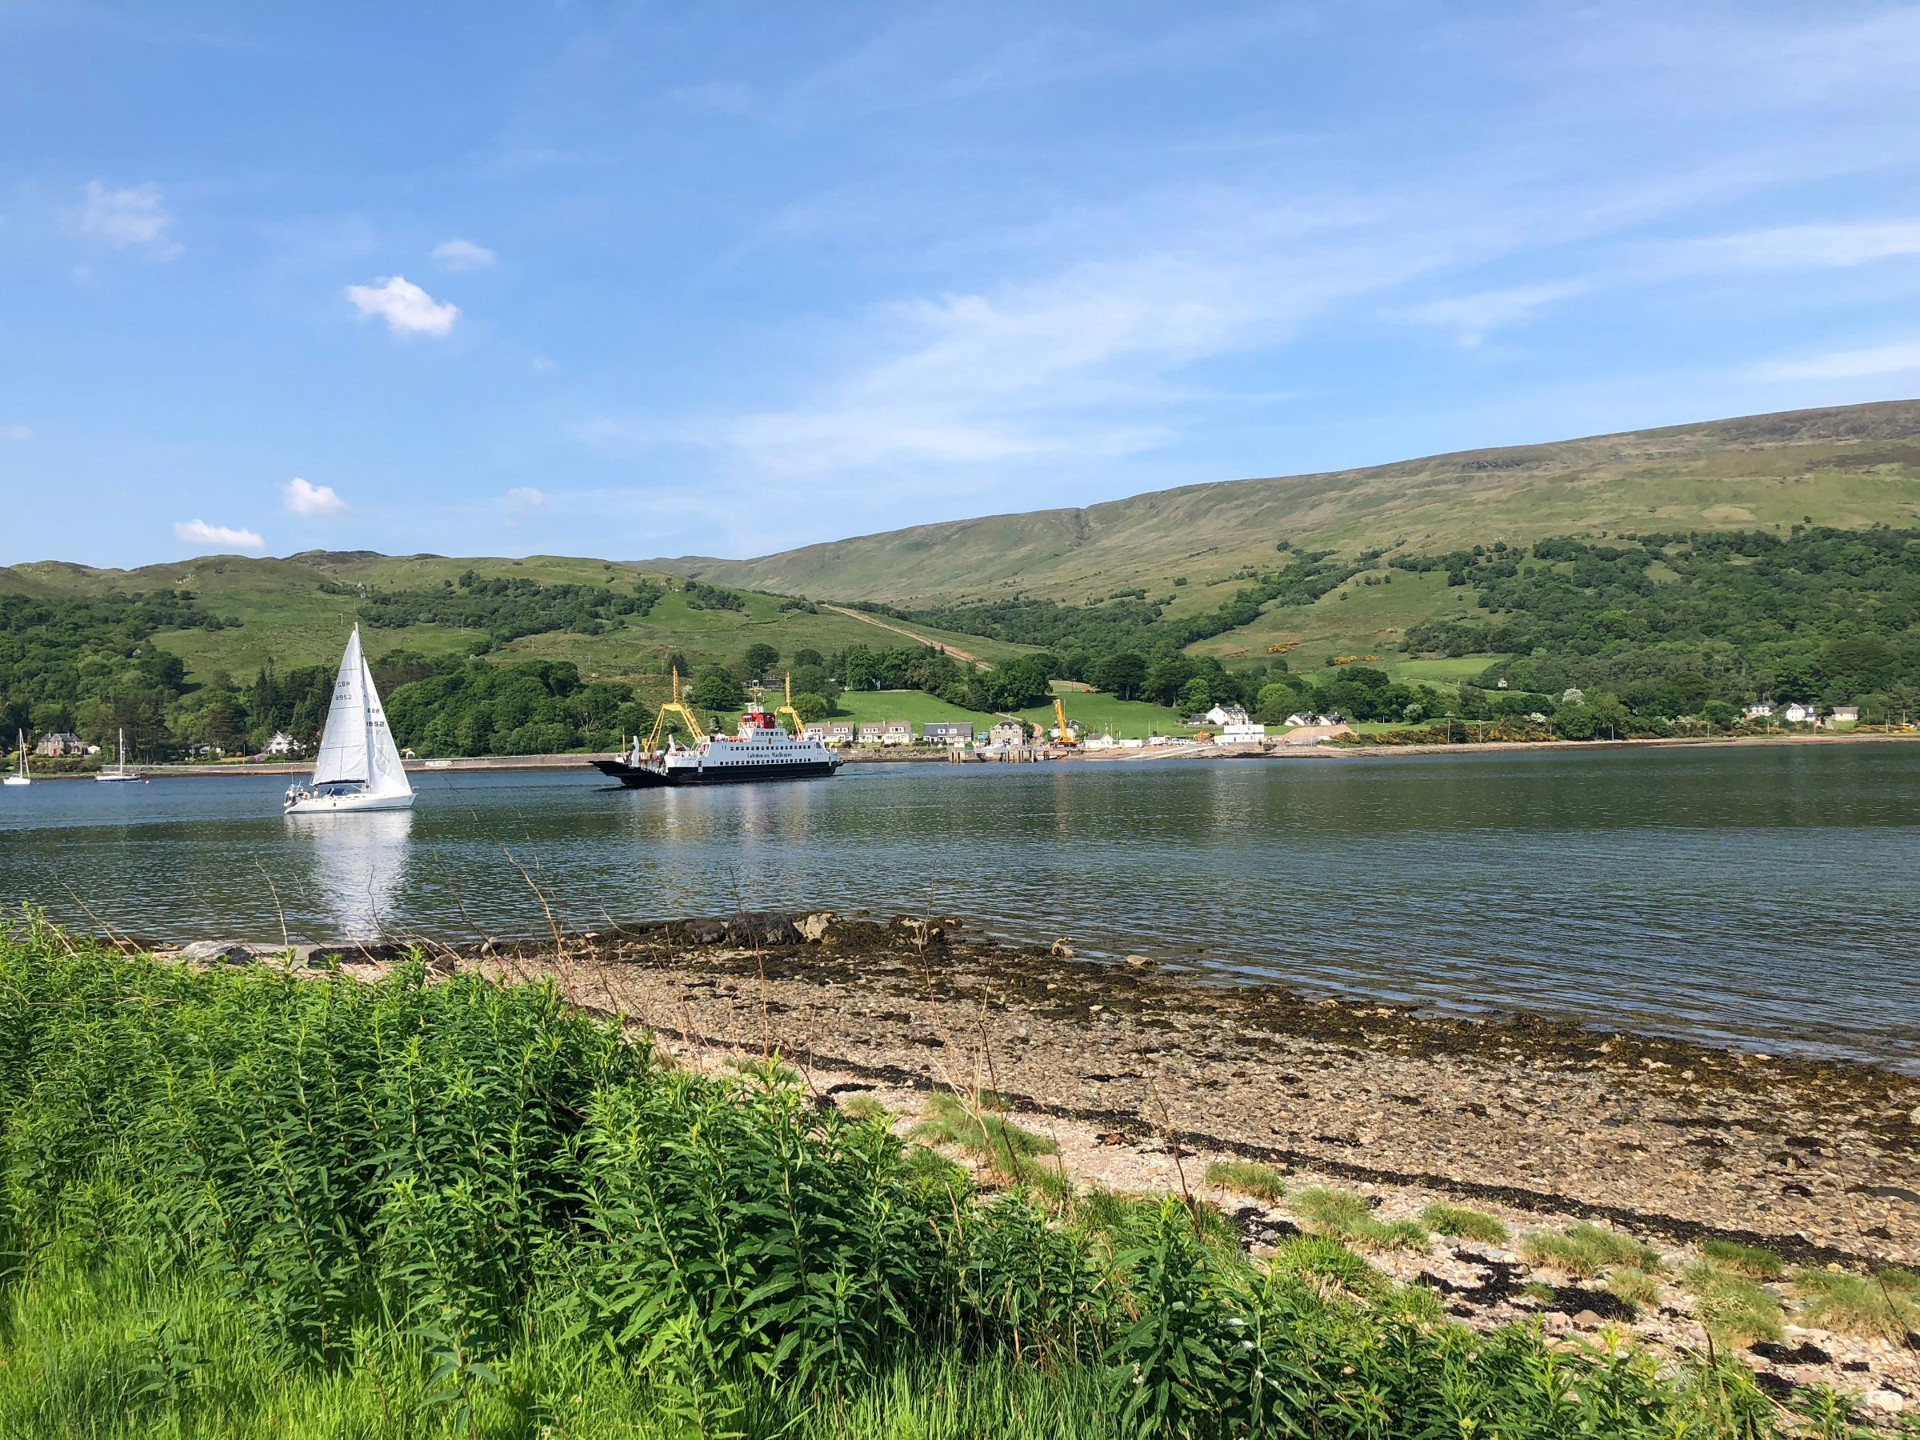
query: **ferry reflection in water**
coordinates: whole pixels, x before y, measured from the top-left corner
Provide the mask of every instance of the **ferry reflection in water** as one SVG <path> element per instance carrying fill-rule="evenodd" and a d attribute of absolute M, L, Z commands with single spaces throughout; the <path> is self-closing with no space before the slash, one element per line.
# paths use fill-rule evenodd
<path fill-rule="evenodd" d="M 405 893 L 410 837 L 415 817 L 411 810 L 312 817 L 313 824 L 288 832 L 295 843 L 305 842 L 311 852 L 309 876 L 314 901 L 331 922 L 336 935 L 344 941 L 370 941 L 398 933 L 402 929 L 394 914 L 396 900 Z"/>

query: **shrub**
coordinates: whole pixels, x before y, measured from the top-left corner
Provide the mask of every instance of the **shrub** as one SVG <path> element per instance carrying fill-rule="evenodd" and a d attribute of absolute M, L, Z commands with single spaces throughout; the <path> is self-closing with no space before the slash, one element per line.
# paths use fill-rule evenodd
<path fill-rule="evenodd" d="M 1384 1223 L 1373 1217 L 1367 1198 L 1354 1193 L 1325 1187 L 1309 1187 L 1297 1192 L 1290 1206 L 1314 1234 L 1380 1249 L 1418 1249 L 1428 1244 L 1428 1233 L 1422 1225 L 1409 1221 Z"/>

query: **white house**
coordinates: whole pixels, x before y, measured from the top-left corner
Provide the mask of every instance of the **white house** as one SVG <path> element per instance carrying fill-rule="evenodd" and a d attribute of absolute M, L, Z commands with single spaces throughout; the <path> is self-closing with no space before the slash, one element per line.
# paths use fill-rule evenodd
<path fill-rule="evenodd" d="M 1218 727 L 1227 727 L 1245 725 L 1250 718 L 1244 708 L 1236 705 L 1220 705 L 1216 704 L 1197 719 L 1207 724 Z"/>
<path fill-rule="evenodd" d="M 1788 723 L 1799 724 L 1810 724 L 1818 721 L 1818 709 L 1816 705 L 1795 702 L 1786 706 L 1782 716 Z"/>
<path fill-rule="evenodd" d="M 1285 724 L 1290 727 L 1327 727 L 1343 723 L 1338 715 L 1319 715 L 1308 712 L 1297 712 L 1286 717 Z"/>
<path fill-rule="evenodd" d="M 1020 722 L 1010 721 L 1002 721 L 994 724 L 989 731 L 989 744 L 995 747 L 1017 747 L 1026 744 L 1026 729 Z"/>
<path fill-rule="evenodd" d="M 1261 723 L 1255 722 L 1228 723 L 1223 726 L 1219 739 L 1222 744 L 1238 744 L 1259 743 L 1265 740 L 1267 726 Z"/>
<path fill-rule="evenodd" d="M 944 744 L 950 747 L 971 744 L 975 737 L 973 724 L 963 722 L 929 722 L 923 726 L 923 736 L 928 742 Z"/>
<path fill-rule="evenodd" d="M 830 746 L 854 744 L 857 732 L 854 722 L 815 722 L 806 725 L 804 731 L 806 737 Z"/>
<path fill-rule="evenodd" d="M 303 747 L 286 731 L 276 731 L 265 748 L 265 753 L 270 755 L 287 756 L 300 754 Z"/>
<path fill-rule="evenodd" d="M 1826 723 L 1829 728 L 1836 728 L 1842 725 L 1853 725 L 1859 722 L 1859 711 L 1857 706 L 1846 705 L 1844 706 L 1835 706 L 1827 718 Z"/>
<path fill-rule="evenodd" d="M 1745 705 L 1743 713 L 1746 719 L 1752 720 L 1773 718 L 1774 708 L 1771 703 L 1762 702 Z"/>
<path fill-rule="evenodd" d="M 1110 733 L 1100 732 L 1087 736 L 1083 742 L 1083 748 L 1089 752 L 1098 752 L 1112 749 L 1117 747 L 1119 743 Z"/>

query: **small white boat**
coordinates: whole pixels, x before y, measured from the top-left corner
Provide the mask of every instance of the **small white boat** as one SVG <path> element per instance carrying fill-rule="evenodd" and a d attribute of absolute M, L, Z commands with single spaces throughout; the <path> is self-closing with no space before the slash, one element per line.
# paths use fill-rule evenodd
<path fill-rule="evenodd" d="M 283 812 L 289 816 L 410 809 L 414 796 L 364 657 L 357 624 L 348 642 L 336 681 L 312 781 L 288 788 Z"/>
<path fill-rule="evenodd" d="M 28 754 L 23 730 L 18 736 L 17 768 L 15 773 L 6 777 L 0 783 L 9 786 L 24 786 L 31 783 L 28 761 Z"/>
<path fill-rule="evenodd" d="M 118 759 L 115 765 L 105 768 L 94 777 L 99 782 L 132 782 L 141 781 L 144 777 L 137 771 L 129 770 L 126 765 L 124 739 L 124 728 L 118 731 Z"/>

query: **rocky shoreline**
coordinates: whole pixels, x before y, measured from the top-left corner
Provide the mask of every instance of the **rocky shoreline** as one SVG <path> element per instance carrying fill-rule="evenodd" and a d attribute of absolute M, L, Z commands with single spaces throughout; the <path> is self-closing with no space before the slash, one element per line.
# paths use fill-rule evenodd
<path fill-rule="evenodd" d="M 649 1030 L 690 1064 L 777 1053 L 825 1100 L 866 1094 L 909 1117 L 933 1090 L 996 1093 L 1014 1116 L 1056 1138 L 1068 1179 L 1126 1191 L 1188 1187 L 1210 1157 L 1263 1160 L 1290 1180 L 1356 1189 L 1389 1221 L 1435 1201 L 1479 1207 L 1521 1232 L 1591 1220 L 1669 1253 L 1676 1274 L 1707 1240 L 1759 1245 L 1790 1264 L 1861 1271 L 1920 1263 L 1920 1078 L 1871 1065 L 1746 1054 L 1639 1034 L 1605 1034 L 1535 1017 L 1436 1017 L 1393 1006 L 1305 997 L 1272 987 L 1233 986 L 1137 957 L 1106 964 L 1075 959 L 1063 941 L 1050 949 L 970 942 L 953 920 L 845 918 L 822 912 L 669 922 L 460 949 L 427 947 L 438 965 L 517 979 L 550 976 L 571 1000 Z M 1383 1269 L 1440 1290 L 1454 1310 L 1490 1324 L 1535 1313 L 1552 1329 L 1602 1325 L 1607 1297 L 1574 1283 L 1545 1298 L 1516 1250 L 1444 1249 L 1379 1259 Z M 1920 1408 L 1920 1336 L 1869 1341 L 1788 1327 L 1785 1360 L 1749 1359 L 1784 1384 L 1868 1385 L 1883 1416 Z M 1631 1326 L 1656 1347 L 1700 1344 L 1683 1289 Z M 310 949 L 295 957 L 302 966 L 374 974 L 406 949 L 396 945 Z M 1223 1192 L 1215 1197 L 1255 1243 L 1293 1228 L 1287 1210 Z M 246 947 L 196 946 L 182 954 L 201 963 L 266 959 Z"/>

